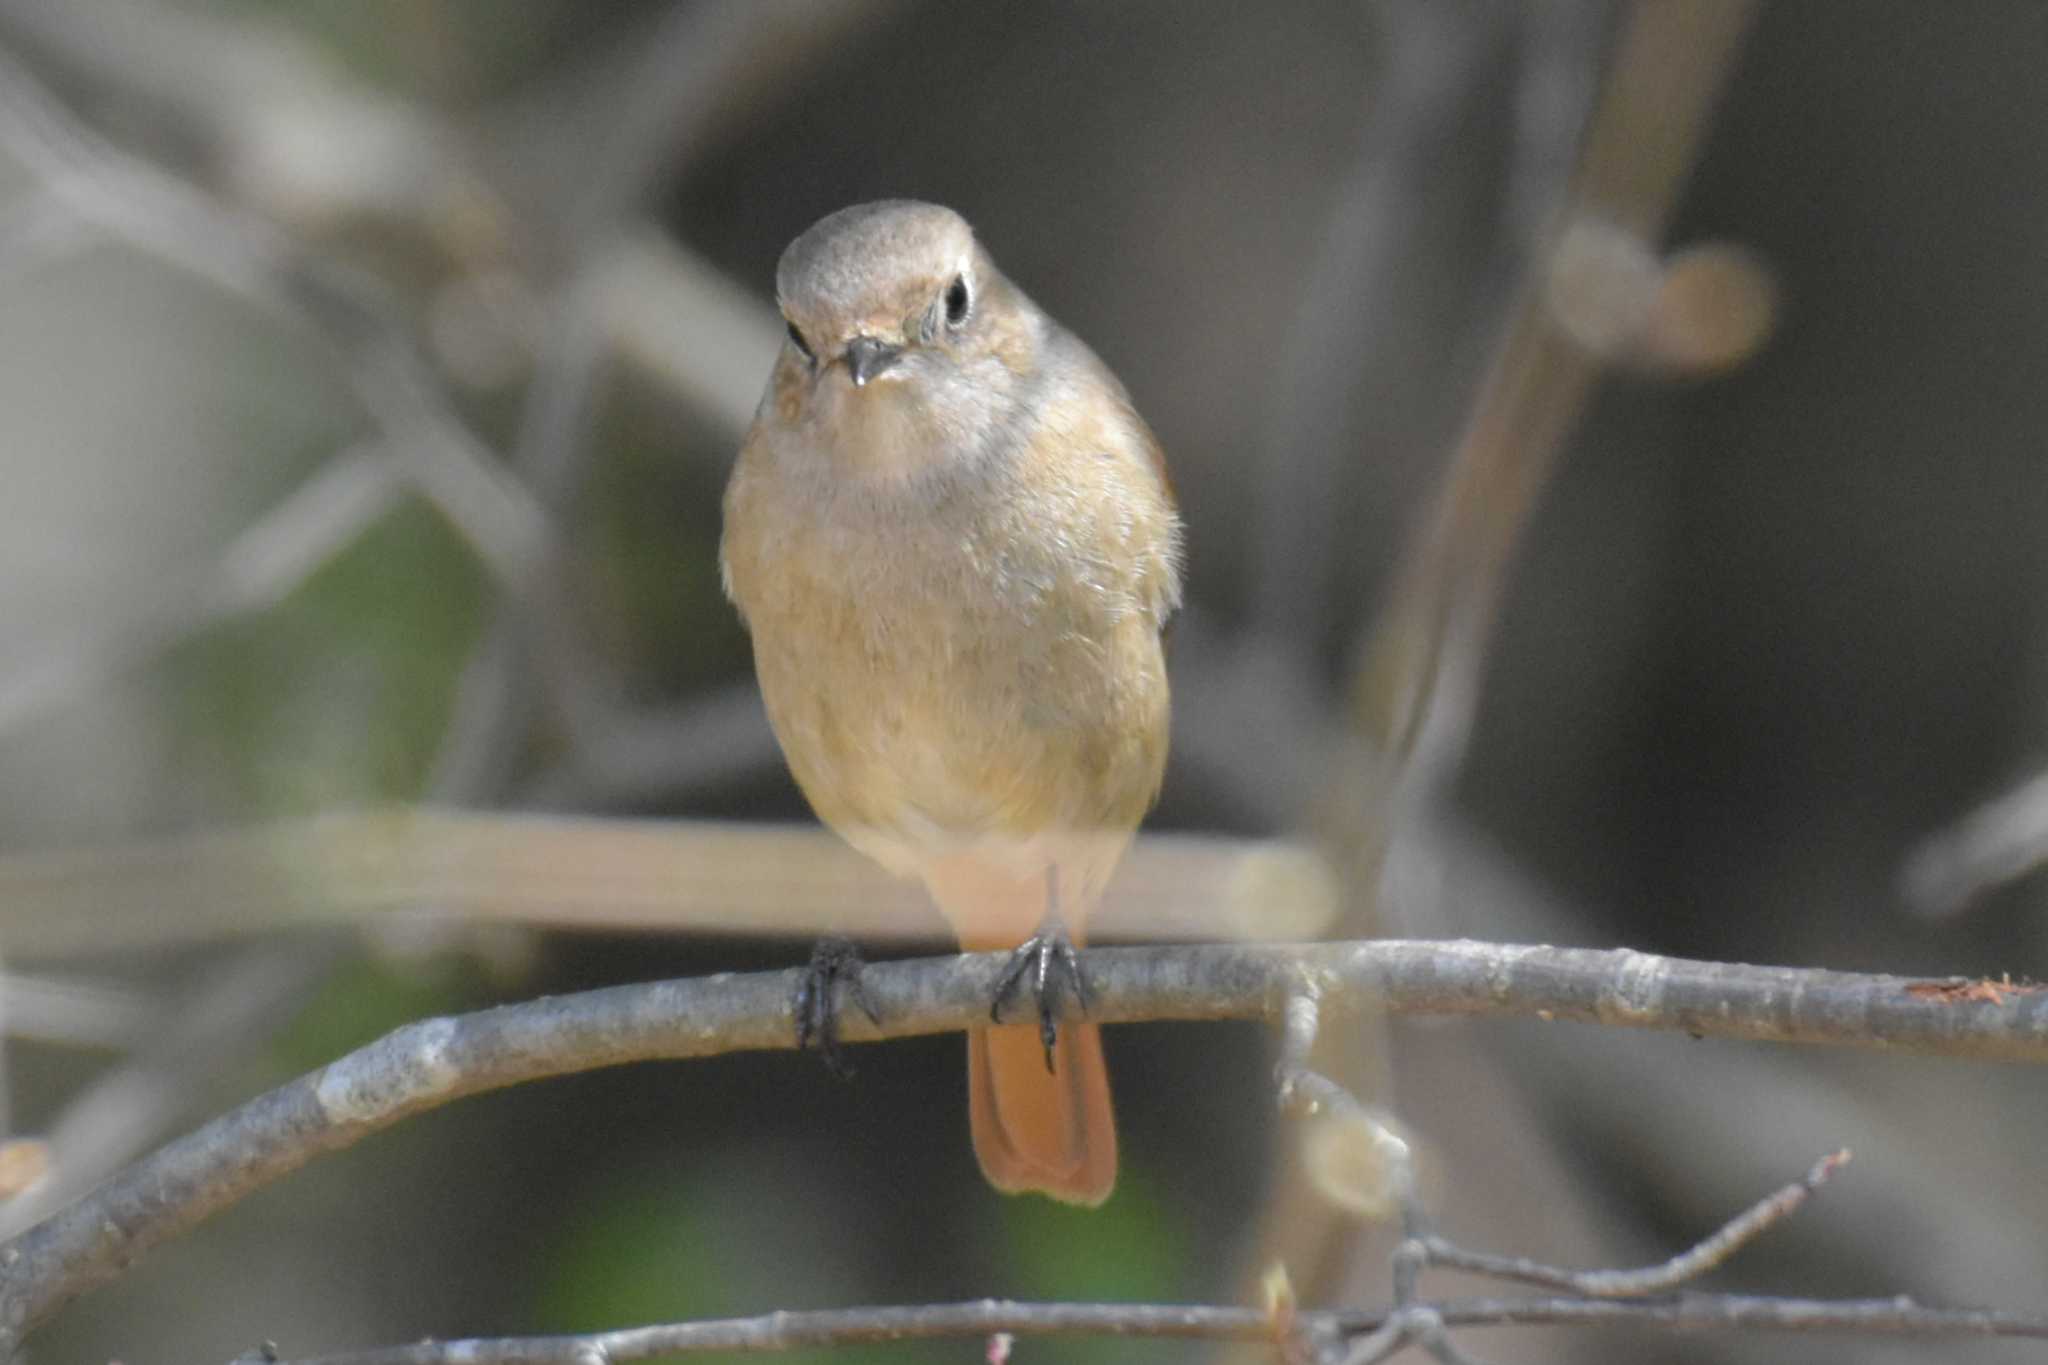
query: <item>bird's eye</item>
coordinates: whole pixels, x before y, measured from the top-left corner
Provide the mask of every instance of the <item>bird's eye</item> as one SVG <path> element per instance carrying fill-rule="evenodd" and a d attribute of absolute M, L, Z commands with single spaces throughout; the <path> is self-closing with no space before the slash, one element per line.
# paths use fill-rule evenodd
<path fill-rule="evenodd" d="M 964 322 L 968 314 L 970 306 L 970 298 L 967 284 L 964 277 L 956 277 L 947 290 L 944 299 L 946 318 L 950 325 L 957 326 Z"/>
<path fill-rule="evenodd" d="M 787 322 L 787 334 L 791 342 L 808 361 L 815 363 L 816 357 L 801 331 L 794 322 Z"/>

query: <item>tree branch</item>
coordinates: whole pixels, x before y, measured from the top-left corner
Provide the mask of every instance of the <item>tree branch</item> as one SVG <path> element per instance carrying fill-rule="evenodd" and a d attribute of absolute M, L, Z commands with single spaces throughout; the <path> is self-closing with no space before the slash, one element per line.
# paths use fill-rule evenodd
<path fill-rule="evenodd" d="M 71 1207 L 0 1245 L 0 1351 L 8 1350 L 66 1303 L 115 1278 L 142 1254 L 315 1157 L 454 1099 L 531 1080 L 631 1062 L 793 1046 L 789 1001 L 799 974 L 793 970 L 616 987 L 409 1024 L 319 1070 L 301 1076 L 150 1154 Z M 1431 1015 L 1509 1015 L 1684 1031 L 1703 1036 L 1858 1046 L 1984 1059 L 2048 1062 L 2048 991 L 2032 988 L 1696 962 L 1637 953 L 1457 942 L 1376 941 L 1359 943 L 1153 947 L 1094 950 L 1084 956 L 1098 1022 L 1274 1018 L 1311 983 L 1327 1015 L 1340 1008 Z M 973 954 L 874 965 L 864 978 L 884 1021 L 879 1028 L 853 1010 L 841 1020 L 846 1043 L 951 1031 L 982 1024 L 1004 954 Z"/>
<path fill-rule="evenodd" d="M 1032 1303 L 990 1299 L 966 1303 L 779 1312 L 753 1317 L 654 1325 L 586 1335 L 435 1341 L 316 1357 L 244 1356 L 235 1365 L 563 1365 L 587 1365 L 699 1352 L 767 1352 L 862 1343 L 992 1335 L 1086 1335 L 1272 1342 L 1284 1336 L 1269 1313 L 1249 1308 L 1161 1304 Z M 1463 1298 L 1438 1301 L 1431 1307 L 1445 1327 L 1636 1325 L 1695 1331 L 1761 1330 L 1797 1333 L 1847 1332 L 1908 1337 L 2048 1337 L 2048 1317 L 1975 1309 L 1934 1309 L 1904 1299 L 1814 1300 L 1727 1294 L 1692 1295 L 1624 1302 L 1570 1298 Z M 1398 1310 L 1385 1308 L 1296 1313 L 1287 1332 L 1295 1336 L 1350 1337 L 1379 1330 Z"/>
<path fill-rule="evenodd" d="M 1517 1280 L 1596 1299 L 1637 1298 L 1671 1292 L 1728 1260 L 1736 1251 L 1798 1210 L 1808 1198 L 1851 1158 L 1846 1148 L 1821 1159 L 1805 1176 L 1760 1201 L 1687 1250 L 1659 1264 L 1630 1270 L 1571 1271 L 1524 1258 L 1467 1250 L 1431 1233 L 1420 1238 L 1417 1252 L 1426 1266 L 1458 1269 L 1502 1279 Z"/>

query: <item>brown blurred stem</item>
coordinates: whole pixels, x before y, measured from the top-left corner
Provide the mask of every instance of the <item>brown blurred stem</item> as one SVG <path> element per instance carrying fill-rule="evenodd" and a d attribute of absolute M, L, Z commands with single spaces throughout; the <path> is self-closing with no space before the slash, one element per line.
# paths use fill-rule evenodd
<path fill-rule="evenodd" d="M 72 1300 L 118 1277 L 136 1258 L 316 1157 L 455 1099 L 540 1078 L 638 1061 L 792 1047 L 788 1006 L 796 974 L 786 971 L 623 986 L 410 1024 L 322 1069 L 303 1075 L 150 1154 L 69 1208 L 0 1245 L 0 1353 Z M 1636 953 L 1474 943 L 1377 942 L 1306 945 L 1182 946 L 1092 950 L 1085 959 L 1099 1022 L 1276 1018 L 1311 980 L 1325 1017 L 1370 1006 L 1393 1014 L 1503 1015 L 1687 1031 L 1695 1035 L 1854 1046 L 1985 1059 L 2048 1062 L 2048 991 L 2007 987 L 1980 992 L 1892 977 L 1684 961 Z M 851 1011 L 841 1022 L 846 1043 L 958 1030 L 979 1023 L 1005 954 L 973 954 L 874 965 L 864 977 L 884 1025 Z"/>
<path fill-rule="evenodd" d="M 1408 549 L 1377 625 L 1364 645 L 1353 694 L 1353 726 L 1406 785 L 1433 786 L 1456 766 L 1477 700 L 1476 679 L 1514 549 L 1599 373 L 1602 361 L 1569 337 L 1551 316 L 1540 268 L 1525 288 L 1449 464 L 1434 512 Z M 1640 4 L 1631 10 L 1582 152 L 1563 222 L 1598 220 L 1651 244 L 1661 233 L 1753 12 L 1751 0 L 1711 0 L 1691 5 Z"/>
<path fill-rule="evenodd" d="M 1345 915 L 1335 931 L 1349 937 L 1407 932 L 1426 920 L 1388 886 L 1429 886 L 1434 880 L 1412 831 L 1456 776 L 1478 707 L 1485 655 L 1517 545 L 1601 372 L 1603 360 L 1567 335 L 1548 305 L 1545 251 L 1539 248 L 1505 321 L 1500 342 L 1449 457 L 1433 507 L 1405 547 L 1380 611 L 1358 652 L 1349 690 L 1346 741 L 1335 750 L 1310 822 L 1344 887 Z M 1574 223 L 1597 221 L 1655 248 L 1753 15 L 1754 0 L 1699 0 L 1694 4 L 1628 4 L 1551 236 L 1553 244 Z M 1356 1225 L 1335 1222 L 1297 1172 L 1276 1190 L 1262 1259 L 1281 1258 L 1318 1291 L 1330 1292 L 1353 1279 Z M 1323 1071 L 1380 1103 L 1395 1104 L 1383 1051 L 1369 1029 L 1341 1034 L 1317 1061 Z M 1409 862 L 1389 877 L 1389 858 L 1397 852 Z"/>

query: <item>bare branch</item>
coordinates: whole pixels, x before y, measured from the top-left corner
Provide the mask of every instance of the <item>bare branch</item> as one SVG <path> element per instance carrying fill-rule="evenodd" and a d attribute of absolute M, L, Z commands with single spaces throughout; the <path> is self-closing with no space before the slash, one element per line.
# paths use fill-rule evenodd
<path fill-rule="evenodd" d="M 1802 1180 L 1793 1182 L 1750 1207 L 1688 1250 L 1658 1265 L 1634 1270 L 1569 1271 L 1525 1259 L 1465 1250 L 1437 1236 L 1422 1239 L 1429 1266 L 1460 1269 L 1499 1278 L 1530 1282 L 1593 1298 L 1639 1297 L 1672 1290 L 1720 1265 L 1743 1246 L 1796 1211 L 1818 1187 L 1851 1158 L 1844 1149 L 1819 1160 Z"/>
<path fill-rule="evenodd" d="M 969 1303 L 779 1312 L 753 1317 L 658 1325 L 585 1335 L 441 1341 L 312 1357 L 244 1356 L 236 1365 L 454 1365 L 581 1365 L 701 1352 L 759 1352 L 946 1337 L 1083 1335 L 1272 1342 L 1274 1323 L 1263 1311 L 1249 1308 L 1160 1304 L 1039 1303 L 983 1300 Z M 1639 1302 L 1564 1298 L 1472 1298 L 1443 1300 L 1430 1308 L 1443 1327 L 1638 1325 L 1693 1331 L 1771 1331 L 1793 1333 L 1851 1333 L 1908 1337 L 2048 1337 L 2048 1317 L 1980 1309 L 1933 1309 L 1905 1299 L 1817 1300 L 1738 1295 L 1704 1294 Z M 1298 1313 L 1294 1333 L 1309 1339 L 1356 1336 L 1372 1343 L 1396 1310 L 1377 1309 Z"/>
<path fill-rule="evenodd" d="M 68 1209 L 0 1246 L 0 1351 L 70 1301 L 119 1275 L 137 1257 L 314 1158 L 454 1099 L 539 1078 L 646 1060 L 792 1047 L 789 1001 L 800 974 L 793 970 L 618 987 L 412 1023 L 319 1070 L 306 1074 L 154 1152 Z M 1480 944 L 1384 941 L 1311 945 L 1241 945 L 1105 949 L 1086 954 L 1094 1020 L 1272 1019 L 1312 978 L 1327 1012 L 1340 1003 L 1399 1014 L 1522 1015 L 1764 1040 L 1828 1043 L 1994 1059 L 2048 1062 L 2048 992 L 2010 992 L 1978 997 L 1899 978 L 1692 962 L 1637 953 Z M 841 1022 L 847 1043 L 957 1030 L 981 1023 L 1005 954 L 971 954 L 875 965 L 864 978 L 885 1023 L 853 1015 Z"/>
<path fill-rule="evenodd" d="M 1725 1330 L 1763 1330 L 1804 1333 L 1854 1333 L 1908 1337 L 1977 1336 L 2048 1337 L 2048 1317 L 1986 1309 L 1933 1307 L 1919 1304 L 1907 1296 L 1854 1300 L 1822 1300 L 1734 1294 L 1686 1294 L 1645 1300 L 1553 1299 L 1459 1299 L 1443 1301 L 1437 1308 L 1447 1326 L 1568 1325 L 1634 1324 L 1672 1327 L 1686 1331 Z"/>
<path fill-rule="evenodd" d="M 469 1360 L 481 1365 L 584 1365 L 596 1361 L 624 1361 L 703 1351 L 764 1352 L 859 1343 L 1012 1333 L 1018 1335 L 1077 1334 L 1222 1340 L 1272 1340 L 1272 1324 L 1261 1312 L 1240 1308 L 1137 1304 L 1025 1303 L 991 1299 L 968 1303 L 813 1311 L 782 1311 L 755 1317 L 659 1325 L 583 1335 L 433 1342 L 290 1361 L 290 1365 L 436 1365 Z"/>

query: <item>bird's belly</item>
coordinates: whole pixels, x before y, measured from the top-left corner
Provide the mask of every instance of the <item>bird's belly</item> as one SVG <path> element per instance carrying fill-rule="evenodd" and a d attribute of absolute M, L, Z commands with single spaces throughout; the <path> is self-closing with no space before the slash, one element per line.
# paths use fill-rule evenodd
<path fill-rule="evenodd" d="M 1092 632 L 1011 627 L 995 634 L 948 613 L 925 612 L 916 620 L 877 614 L 857 628 L 772 633 L 773 646 L 757 644 L 757 666 L 771 721 L 795 776 L 820 817 L 865 853 L 898 873 L 915 873 L 945 853 L 976 847 L 1023 865 L 1041 861 L 1043 841 L 1108 831 L 1121 841 L 1142 817 L 1157 790 L 1165 752 L 1164 664 L 1150 629 Z"/>

